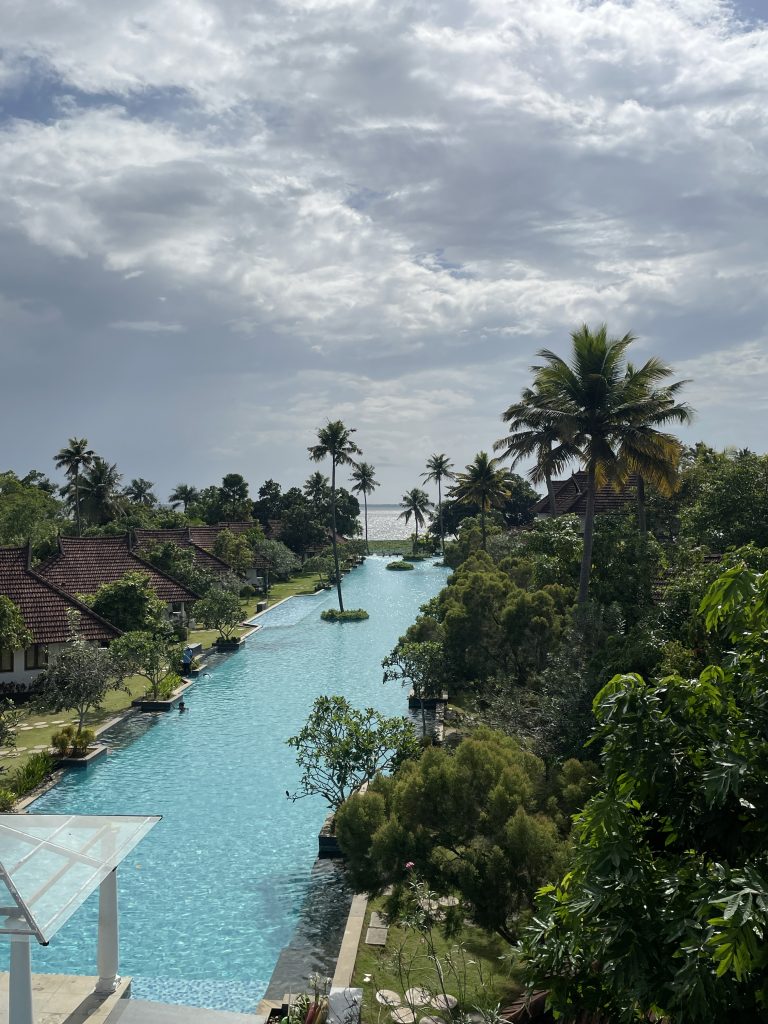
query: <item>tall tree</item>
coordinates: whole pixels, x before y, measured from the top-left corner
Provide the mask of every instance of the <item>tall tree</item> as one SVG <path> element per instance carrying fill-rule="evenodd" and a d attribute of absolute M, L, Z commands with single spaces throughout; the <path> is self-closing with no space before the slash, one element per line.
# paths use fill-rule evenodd
<path fill-rule="evenodd" d="M 355 465 L 352 455 L 361 455 L 363 451 L 353 442 L 351 435 L 356 431 L 345 426 L 341 420 L 328 422 L 317 431 L 318 443 L 308 448 L 311 460 L 318 462 L 330 457 L 332 466 L 331 483 L 331 520 L 332 542 L 337 591 L 340 611 L 344 611 L 339 567 L 336 522 L 336 468 L 341 465 Z"/>
<path fill-rule="evenodd" d="M 252 504 L 249 498 L 248 485 L 243 476 L 237 473 L 232 473 L 224 475 L 219 492 L 219 515 L 221 520 L 231 522 L 247 520 L 251 519 Z"/>
<path fill-rule="evenodd" d="M 503 508 L 506 500 L 509 496 L 508 471 L 498 468 L 498 459 L 490 458 L 485 451 L 477 453 L 472 463 L 467 465 L 464 472 L 456 474 L 456 483 L 452 490 L 452 496 L 456 501 L 477 506 L 480 510 L 482 545 L 484 551 L 487 543 L 486 523 L 486 514 L 494 508 Z"/>
<path fill-rule="evenodd" d="M 424 483 L 436 482 L 438 489 L 438 509 L 441 555 L 445 555 L 443 519 L 443 508 L 441 487 L 443 479 L 449 480 L 454 478 L 453 465 L 445 453 L 434 453 L 427 461 L 426 466 L 427 472 L 421 476 Z"/>
<path fill-rule="evenodd" d="M 619 339 L 609 338 L 605 323 L 594 331 L 584 324 L 571 333 L 572 347 L 570 363 L 546 348 L 538 353 L 545 363 L 533 367 L 535 375 L 534 390 L 539 394 L 539 408 L 576 447 L 587 472 L 587 493 L 583 550 L 578 599 L 580 605 L 587 601 L 593 549 L 596 489 L 608 481 L 619 481 L 640 465 L 655 479 L 661 478 L 661 466 L 666 462 L 677 463 L 670 436 L 657 431 L 652 420 L 666 411 L 672 420 L 671 408 L 661 396 L 663 392 L 671 402 L 680 385 L 670 385 L 662 389 L 653 386 L 670 374 L 672 370 L 659 360 L 652 359 L 637 370 L 627 363 L 626 350 L 635 339 L 631 332 Z"/>
<path fill-rule="evenodd" d="M 168 498 L 172 507 L 177 508 L 180 504 L 182 507 L 185 514 L 189 506 L 200 498 L 198 489 L 192 486 L 184 484 L 178 484 Z"/>
<path fill-rule="evenodd" d="M 543 398 L 535 388 L 525 388 L 519 401 L 508 407 L 502 416 L 503 421 L 510 424 L 509 434 L 494 443 L 494 450 L 502 452 L 500 459 L 511 456 L 513 469 L 521 460 L 533 458 L 535 462 L 528 475 L 533 484 L 545 483 L 551 515 L 557 515 L 552 475 L 562 472 L 570 461 L 578 457 L 579 453 L 575 445 L 563 436 L 558 423 L 541 408 Z"/>
<path fill-rule="evenodd" d="M 81 471 L 91 467 L 95 458 L 95 452 L 89 448 L 87 438 L 71 437 L 68 442 L 68 446 L 60 450 L 54 457 L 56 468 L 63 469 L 73 487 L 73 494 L 77 532 L 78 538 L 81 534 L 80 481 Z"/>
<path fill-rule="evenodd" d="M 157 499 L 152 490 L 153 483 L 143 478 L 134 478 L 124 490 L 123 494 L 133 502 L 149 507 L 154 507 L 157 503 Z"/>
<path fill-rule="evenodd" d="M 679 381 L 658 388 L 658 383 L 671 375 L 672 369 L 662 361 L 654 358 L 649 360 L 639 369 L 628 363 L 627 376 L 632 388 L 636 392 L 635 403 L 621 436 L 619 447 L 619 481 L 624 482 L 634 472 L 637 480 L 637 498 L 638 526 L 641 536 L 645 537 L 647 532 L 645 482 L 649 483 L 664 496 L 669 497 L 674 492 L 677 482 L 677 474 L 682 452 L 682 445 L 676 437 L 657 429 L 672 422 L 682 425 L 690 424 L 694 412 L 687 403 L 679 403 L 676 399 L 677 394 L 688 381 Z"/>
<path fill-rule="evenodd" d="M 351 476 L 353 483 L 351 490 L 356 493 L 361 493 L 364 498 L 364 509 L 365 539 L 366 551 L 370 553 L 368 545 L 367 497 L 379 484 L 375 477 L 375 468 L 370 464 L 365 462 L 361 462 L 352 469 Z"/>
<path fill-rule="evenodd" d="M 330 479 L 318 470 L 313 473 L 308 477 L 303 486 L 303 493 L 308 500 L 320 511 L 329 504 L 330 496 Z"/>
<path fill-rule="evenodd" d="M 403 495 L 401 502 L 402 511 L 398 517 L 404 520 L 407 525 L 413 517 L 415 528 L 415 532 L 413 544 L 413 555 L 417 553 L 419 527 L 424 527 L 431 504 L 429 497 L 423 489 L 414 488 Z"/>
<path fill-rule="evenodd" d="M 121 502 L 118 488 L 122 477 L 116 466 L 97 456 L 93 459 L 92 463 L 84 473 L 80 482 L 80 493 L 86 517 L 90 523 L 98 525 L 106 524 L 117 517 L 121 509 Z"/>

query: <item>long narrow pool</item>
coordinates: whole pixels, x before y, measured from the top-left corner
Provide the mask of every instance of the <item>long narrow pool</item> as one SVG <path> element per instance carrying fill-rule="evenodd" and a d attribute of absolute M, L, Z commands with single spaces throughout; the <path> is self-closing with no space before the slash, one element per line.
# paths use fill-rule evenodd
<path fill-rule="evenodd" d="M 289 802 L 284 794 L 297 785 L 298 773 L 285 739 L 300 729 L 316 695 L 339 693 L 359 707 L 372 706 L 388 714 L 405 714 L 405 695 L 398 686 L 382 683 L 381 661 L 424 603 L 443 586 L 447 571 L 424 562 L 408 573 L 386 572 L 386 559 L 373 557 L 345 578 L 345 606 L 367 608 L 369 621 L 338 625 L 320 622 L 320 609 L 334 604 L 336 594 L 291 599 L 260 618 L 263 626 L 239 652 L 218 661 L 186 695 L 187 714 L 137 715 L 109 735 L 111 754 L 87 772 L 72 772 L 30 809 L 42 813 L 160 813 L 164 819 L 120 870 L 121 972 L 132 976 L 134 996 L 241 1011 L 252 1010 L 265 990 L 281 949 L 288 943 L 310 887 L 318 831 L 327 810 L 319 798 Z M 33 950 L 33 970 L 91 974 L 95 971 L 97 903 L 94 897 L 47 947 Z"/>

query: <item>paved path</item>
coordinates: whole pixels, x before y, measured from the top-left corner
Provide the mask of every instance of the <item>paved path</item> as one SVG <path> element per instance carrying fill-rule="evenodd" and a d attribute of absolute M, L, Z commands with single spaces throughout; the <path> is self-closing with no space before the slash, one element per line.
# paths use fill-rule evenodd
<path fill-rule="evenodd" d="M 123 999 L 106 1020 L 106 1024 L 254 1024 L 256 1017 L 252 1014 L 244 1014 L 198 1008 L 133 999 Z"/>

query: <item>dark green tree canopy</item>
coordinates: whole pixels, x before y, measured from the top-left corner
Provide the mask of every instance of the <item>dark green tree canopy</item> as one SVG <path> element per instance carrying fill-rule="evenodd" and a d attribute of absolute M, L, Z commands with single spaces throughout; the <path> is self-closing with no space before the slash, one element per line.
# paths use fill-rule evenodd
<path fill-rule="evenodd" d="M 768 675 L 764 664 L 768 629 L 768 575 L 735 566 L 714 582 L 700 606 L 705 625 L 718 639 L 722 657 L 693 680 L 674 675 L 652 683 L 633 673 L 614 678 L 596 698 L 597 736 L 602 744 L 603 783 L 577 820 L 575 853 L 562 882 L 542 890 L 538 918 L 527 939 L 527 953 L 534 983 L 552 988 L 554 1006 L 563 1014 L 597 1013 L 598 1019 L 630 1023 L 652 1013 L 674 1024 L 704 1024 L 764 1019 L 768 1000 L 768 959 L 764 950 L 768 917 L 768 789 L 766 782 L 768 719 Z"/>
<path fill-rule="evenodd" d="M 82 599 L 98 614 L 123 632 L 153 630 L 160 626 L 164 618 L 165 604 L 155 593 L 148 575 L 140 571 L 126 573 L 119 581 L 103 584 L 94 595 L 80 595 Z"/>

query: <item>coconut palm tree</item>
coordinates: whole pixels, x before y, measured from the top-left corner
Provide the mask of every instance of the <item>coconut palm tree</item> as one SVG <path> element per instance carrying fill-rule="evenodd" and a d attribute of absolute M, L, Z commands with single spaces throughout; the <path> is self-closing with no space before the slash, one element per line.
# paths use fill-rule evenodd
<path fill-rule="evenodd" d="M 63 470 L 69 479 L 72 486 L 76 521 L 77 535 L 81 536 L 80 478 L 81 471 L 90 467 L 95 457 L 95 452 L 88 448 L 88 442 L 86 438 L 73 437 L 69 439 L 67 447 L 60 450 L 54 457 L 56 467 Z"/>
<path fill-rule="evenodd" d="M 456 482 L 451 492 L 454 499 L 458 502 L 477 506 L 480 510 L 482 546 L 486 550 L 486 514 L 494 508 L 503 508 L 510 493 L 508 485 L 508 471 L 498 468 L 498 459 L 490 458 L 485 451 L 477 453 L 472 463 L 467 465 L 464 472 L 456 474 Z"/>
<path fill-rule="evenodd" d="M 321 510 L 327 505 L 330 491 L 330 479 L 320 471 L 316 471 L 308 477 L 303 486 L 303 494 L 313 505 L 316 509 Z"/>
<path fill-rule="evenodd" d="M 336 525 L 336 468 L 341 465 L 355 465 L 352 455 L 361 455 L 362 451 L 354 442 L 351 436 L 356 430 L 347 427 L 340 421 L 328 421 L 325 426 L 318 429 L 317 433 L 318 443 L 307 448 L 312 461 L 319 462 L 326 458 L 330 458 L 332 467 L 331 480 L 331 519 L 332 543 L 339 609 L 344 612 L 339 564 Z"/>
<path fill-rule="evenodd" d="M 571 441 L 563 437 L 557 423 L 541 409 L 541 397 L 535 388 L 524 388 L 520 401 L 509 406 L 502 416 L 502 420 L 510 424 L 509 434 L 494 443 L 494 450 L 502 453 L 498 458 L 512 457 L 511 468 L 515 467 L 521 460 L 533 458 L 536 462 L 528 474 L 530 480 L 537 485 L 545 483 L 551 516 L 556 516 L 556 507 L 553 480 L 553 476 L 563 471 L 570 461 L 579 457 L 579 450 Z"/>
<path fill-rule="evenodd" d="M 200 493 L 198 489 L 192 486 L 184 484 L 178 484 L 168 498 L 170 505 L 175 508 L 181 505 L 185 514 L 186 514 L 188 507 L 199 499 Z"/>
<path fill-rule="evenodd" d="M 404 519 L 406 526 L 413 516 L 415 527 L 415 532 L 413 544 L 413 555 L 417 553 L 419 527 L 424 527 L 429 510 L 432 506 L 428 495 L 423 489 L 414 488 L 403 495 L 401 502 L 402 511 L 397 518 Z"/>
<path fill-rule="evenodd" d="M 375 468 L 370 464 L 365 462 L 361 462 L 353 468 L 351 475 L 353 483 L 351 489 L 353 493 L 361 493 L 364 498 L 364 508 L 365 542 L 367 554 L 370 554 L 368 543 L 367 498 L 379 484 L 375 477 Z"/>
<path fill-rule="evenodd" d="M 134 478 L 127 487 L 123 491 L 124 496 L 135 503 L 151 507 L 157 505 L 157 499 L 152 491 L 153 483 L 143 478 Z"/>
<path fill-rule="evenodd" d="M 639 533 L 644 538 L 647 534 L 645 483 L 649 483 L 664 495 L 669 496 L 674 492 L 677 482 L 677 472 L 683 446 L 677 437 L 657 429 L 672 422 L 685 426 L 692 421 L 694 413 L 689 404 L 677 402 L 677 394 L 688 381 L 683 380 L 659 387 L 655 386 L 674 371 L 662 361 L 656 358 L 647 361 L 640 370 L 628 363 L 627 374 L 631 388 L 636 391 L 635 406 L 631 411 L 619 442 L 617 483 L 624 484 L 631 475 L 636 475 L 637 512 Z"/>
<path fill-rule="evenodd" d="M 538 352 L 544 362 L 534 367 L 534 388 L 539 396 L 541 410 L 578 449 L 587 474 L 587 491 L 583 550 L 578 599 L 580 605 L 587 602 L 593 545 L 596 489 L 608 481 L 620 482 L 631 472 L 641 470 L 649 479 L 660 480 L 667 471 L 674 472 L 675 456 L 674 438 L 655 430 L 657 424 L 691 414 L 687 407 L 676 406 L 675 395 L 684 382 L 663 387 L 656 386 L 673 371 L 660 360 L 651 359 L 637 370 L 626 362 L 626 350 L 635 339 L 631 332 L 620 338 L 609 338 L 605 323 L 594 331 L 584 324 L 571 333 L 572 350 L 569 362 L 547 349 Z"/>
<path fill-rule="evenodd" d="M 438 489 L 438 507 L 441 554 L 444 558 L 445 553 L 444 544 L 443 511 L 441 485 L 443 479 L 454 480 L 453 465 L 444 453 L 436 454 L 429 457 L 426 464 L 427 473 L 421 475 L 424 483 L 436 482 Z"/>
<path fill-rule="evenodd" d="M 92 465 L 84 472 L 80 485 L 80 491 L 85 515 L 89 522 L 99 525 L 104 525 L 117 517 L 122 510 L 121 497 L 119 493 L 119 486 L 122 476 L 118 471 L 116 466 L 97 456 L 93 460 Z"/>

